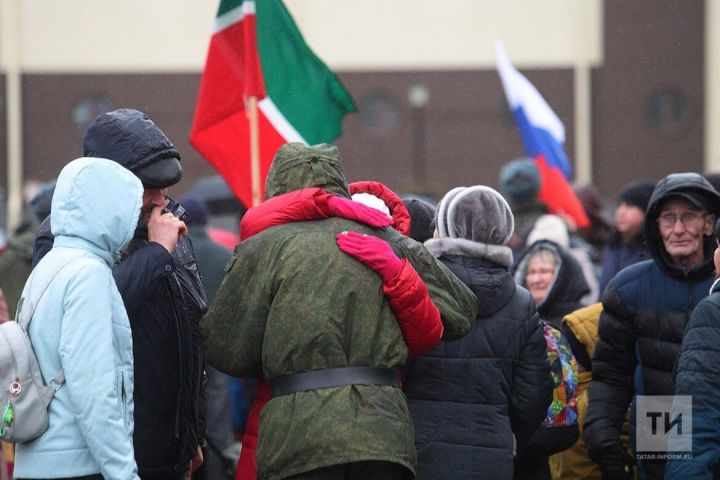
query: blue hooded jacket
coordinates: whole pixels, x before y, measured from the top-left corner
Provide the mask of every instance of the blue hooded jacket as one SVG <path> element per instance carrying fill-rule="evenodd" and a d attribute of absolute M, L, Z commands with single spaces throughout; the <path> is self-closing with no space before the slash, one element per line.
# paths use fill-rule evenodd
<path fill-rule="evenodd" d="M 55 277 L 37 304 L 28 332 L 44 379 L 47 383 L 63 369 L 66 380 L 49 404 L 49 429 L 34 441 L 16 445 L 15 474 L 16 478 L 63 478 L 99 474 L 108 479 L 138 479 L 133 450 L 133 360 L 131 331 L 126 311 L 112 275 L 111 267 L 120 252 L 133 237 L 142 204 L 143 185 L 132 173 L 115 162 L 96 158 L 80 158 L 69 163 L 59 175 L 52 203 L 52 233 L 56 236 L 53 248 L 36 266 L 26 284 L 22 296 L 35 296 L 51 274 L 62 264 L 68 264 Z"/>

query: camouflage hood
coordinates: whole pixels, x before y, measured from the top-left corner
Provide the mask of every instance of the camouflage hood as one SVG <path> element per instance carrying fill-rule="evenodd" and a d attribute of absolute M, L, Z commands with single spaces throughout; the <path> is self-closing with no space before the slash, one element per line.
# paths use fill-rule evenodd
<path fill-rule="evenodd" d="M 267 199 L 292 191 L 313 187 L 319 187 L 328 192 L 350 198 L 350 194 L 337 147 L 327 144 L 309 146 L 302 143 L 293 142 L 283 145 L 275 155 L 267 177 L 265 190 Z"/>

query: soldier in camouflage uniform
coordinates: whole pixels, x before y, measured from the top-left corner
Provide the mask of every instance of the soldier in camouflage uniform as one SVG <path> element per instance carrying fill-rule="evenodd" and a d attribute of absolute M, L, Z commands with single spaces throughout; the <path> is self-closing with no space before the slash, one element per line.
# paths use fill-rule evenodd
<path fill-rule="evenodd" d="M 408 354 L 402 335 L 382 290 L 382 280 L 374 271 L 340 251 L 336 245 L 336 234 L 349 230 L 377 236 L 388 242 L 401 258 L 407 258 L 426 283 L 433 301 L 441 312 L 445 339 L 458 338 L 470 330 L 478 309 L 474 294 L 441 264 L 436 261 L 422 245 L 390 228 L 378 230 L 341 218 L 291 223 L 268 229 L 241 243 L 228 265 L 228 272 L 202 325 L 210 364 L 233 376 L 264 376 L 273 386 L 273 397 L 261 414 L 257 454 L 258 478 L 265 480 L 325 478 L 412 478 L 416 461 L 412 424 L 403 393 L 396 381 L 374 380 L 376 372 L 395 372 L 404 364 Z M 338 150 L 332 145 L 307 146 L 290 142 L 277 152 L 266 181 L 267 198 L 307 187 L 319 187 L 338 196 L 350 197 Z M 371 367 L 370 379 L 359 378 L 361 367 Z"/>

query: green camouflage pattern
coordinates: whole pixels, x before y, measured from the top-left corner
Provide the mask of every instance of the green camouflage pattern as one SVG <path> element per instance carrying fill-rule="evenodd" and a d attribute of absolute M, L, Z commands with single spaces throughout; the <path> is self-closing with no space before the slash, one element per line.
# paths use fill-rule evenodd
<path fill-rule="evenodd" d="M 7 305 L 10 319 L 14 319 L 18 302 L 19 302 L 25 283 L 29 277 L 32 270 L 32 256 L 35 237 L 35 229 L 31 229 L 21 234 L 14 238 L 9 242 L 7 250 L 0 257 L 0 288 L 2 288 Z"/>
<path fill-rule="evenodd" d="M 212 306 L 202 323 L 209 363 L 230 375 L 272 378 L 310 370 L 354 366 L 401 368 L 409 355 L 399 327 L 384 296 L 381 277 L 361 263 L 340 251 L 335 242 L 335 234 L 348 230 L 379 236 L 388 242 L 399 257 L 407 258 L 424 280 L 432 298 L 441 313 L 446 341 L 467 334 L 476 318 L 477 301 L 470 290 L 420 244 L 390 228 L 378 230 L 345 219 L 333 218 L 319 221 L 291 223 L 269 229 L 239 244 Z M 329 465 L 368 460 L 383 460 L 401 464 L 413 471 L 416 461 L 412 423 L 402 391 L 394 387 L 357 385 L 295 393 L 271 399 L 262 412 L 257 453 L 258 479 L 276 480 Z M 349 199 L 349 193 L 336 147 L 328 145 L 309 147 L 299 144 L 287 144 L 278 151 L 268 176 L 266 190 L 268 197 L 315 185 Z"/>

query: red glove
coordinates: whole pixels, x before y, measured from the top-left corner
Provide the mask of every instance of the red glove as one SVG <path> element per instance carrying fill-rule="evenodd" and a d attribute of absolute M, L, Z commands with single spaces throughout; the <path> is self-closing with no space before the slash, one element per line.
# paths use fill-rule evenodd
<path fill-rule="evenodd" d="M 362 262 L 381 276 L 384 282 L 391 280 L 400 270 L 402 266 L 402 262 L 397 256 L 386 242 L 379 238 L 371 235 L 365 235 L 350 231 L 336 235 L 336 242 L 342 251 Z"/>
<path fill-rule="evenodd" d="M 362 223 L 372 227 L 381 228 L 393 225 L 393 218 L 378 210 L 365 205 L 340 196 L 333 195 L 329 197 L 327 201 L 330 215 L 344 218 Z"/>

